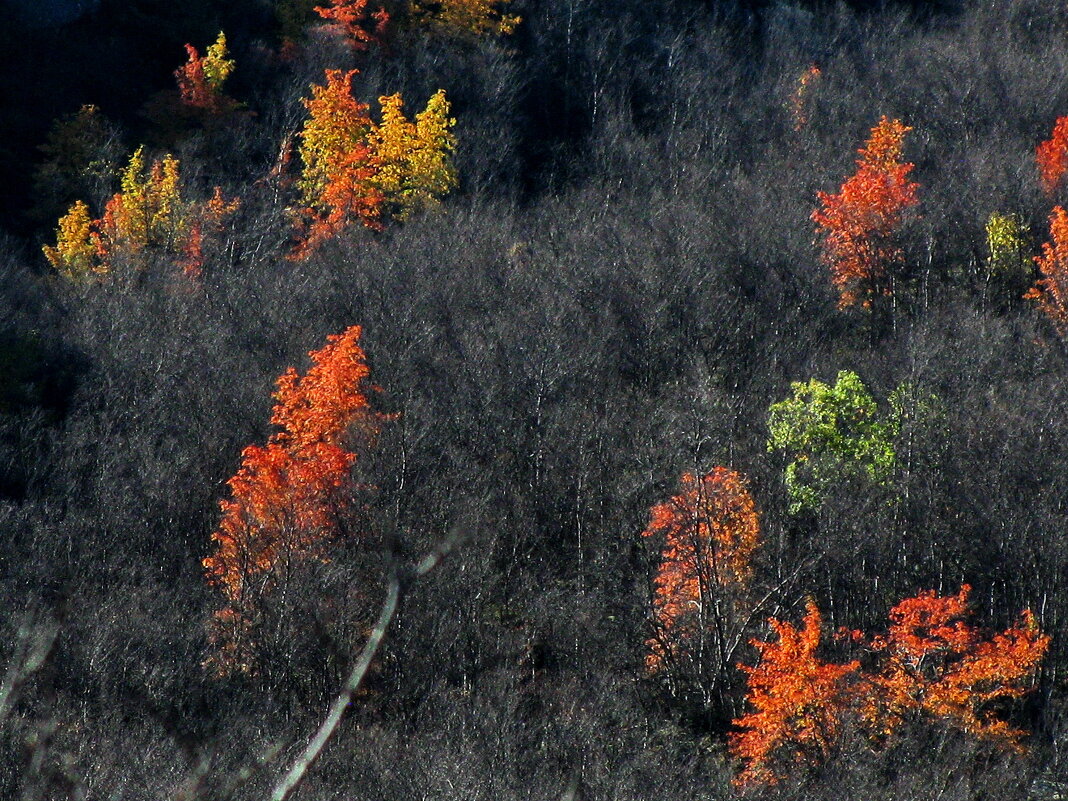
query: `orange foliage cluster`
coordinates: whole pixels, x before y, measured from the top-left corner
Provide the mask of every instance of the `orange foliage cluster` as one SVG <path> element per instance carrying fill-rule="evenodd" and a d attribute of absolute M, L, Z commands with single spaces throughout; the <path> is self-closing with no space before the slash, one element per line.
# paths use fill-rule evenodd
<path fill-rule="evenodd" d="M 1001 699 L 1022 697 L 1028 691 L 1025 682 L 1036 670 L 1047 649 L 1050 637 L 1040 634 L 1031 612 L 1024 610 L 1019 624 L 988 638 L 967 622 L 969 586 L 964 585 L 956 596 L 941 597 L 929 590 L 897 604 L 889 613 L 891 624 L 887 635 L 873 638 L 870 647 L 882 657 L 882 670 L 868 678 L 864 691 L 863 723 L 876 738 L 888 737 L 909 716 L 919 713 L 950 722 L 972 735 L 1015 747 L 1025 733 L 994 717 L 990 704 Z"/>
<path fill-rule="evenodd" d="M 659 668 L 670 651 L 681 646 L 712 619 L 714 599 L 718 594 L 743 591 L 752 576 L 751 559 L 759 543 L 759 519 L 753 499 L 741 474 L 718 466 L 711 473 L 699 478 L 688 472 L 681 477 L 682 491 L 667 502 L 653 507 L 649 524 L 642 536 L 665 538 L 661 564 L 655 578 L 654 612 L 661 636 L 650 639 L 646 666 L 653 672 Z"/>
<path fill-rule="evenodd" d="M 366 50 L 373 44 L 381 44 L 385 36 L 390 19 L 387 10 L 380 6 L 373 12 L 369 11 L 370 0 L 330 0 L 330 7 L 318 6 L 314 9 L 319 15 L 335 24 L 355 50 Z"/>
<path fill-rule="evenodd" d="M 192 279 L 199 279 L 204 262 L 204 244 L 207 237 L 222 232 L 223 221 L 238 210 L 240 203 L 239 199 L 225 200 L 220 187 L 216 187 L 211 198 L 201 206 L 200 213 L 193 216 L 188 227 L 188 232 L 179 265 L 184 275 Z"/>
<path fill-rule="evenodd" d="M 1036 301 L 1039 307 L 1049 318 L 1062 338 L 1068 338 L 1068 212 L 1059 206 L 1054 208 L 1050 218 L 1050 234 L 1052 242 L 1043 243 L 1043 255 L 1034 258 L 1043 277 L 1023 297 Z"/>
<path fill-rule="evenodd" d="M 1043 142 L 1036 147 L 1036 159 L 1039 171 L 1040 184 L 1047 194 L 1053 194 L 1061 182 L 1068 167 L 1068 115 L 1057 119 L 1050 139 Z"/>
<path fill-rule="evenodd" d="M 801 629 L 773 618 L 768 621 L 777 639 L 772 642 L 753 640 L 752 644 L 759 652 L 760 660 L 756 666 L 739 666 L 748 676 L 748 703 L 756 710 L 733 722 L 742 731 L 731 734 L 729 742 L 732 752 L 747 763 L 737 780 L 738 784 L 776 783 L 782 769 L 790 765 L 808 764 L 821 761 L 829 755 L 842 725 L 841 711 L 850 704 L 850 692 L 847 680 L 859 671 L 859 662 L 836 664 L 823 661 L 816 654 L 822 634 L 821 616 L 814 602 L 809 601 Z"/>
<path fill-rule="evenodd" d="M 381 418 L 370 410 L 364 384 L 370 372 L 359 344 L 361 328 L 353 325 L 340 335 L 330 336 L 325 347 L 310 353 L 313 365 L 302 378 L 291 367 L 278 380 L 272 423 L 282 429 L 270 437 L 266 447 L 250 446 L 243 451 L 240 469 L 229 482 L 232 497 L 219 503 L 223 514 L 218 530 L 212 536 L 217 551 L 203 562 L 208 581 L 222 591 L 228 604 L 213 617 L 210 633 L 214 651 L 206 663 L 219 674 L 254 672 L 257 660 L 251 635 L 264 598 L 301 562 L 327 559 L 327 543 L 336 536 L 350 470 L 357 457 L 344 446 L 353 425 L 362 425 L 368 434 L 376 430 Z"/>
<path fill-rule="evenodd" d="M 872 671 L 861 670 L 857 660 L 844 664 L 823 663 L 814 655 L 820 641 L 819 613 L 810 601 L 802 630 L 772 618 L 768 621 L 778 640 L 772 643 L 753 640 L 761 659 L 755 667 L 739 666 L 748 676 L 748 702 L 756 711 L 733 721 L 740 730 L 729 741 L 733 753 L 747 762 L 737 780 L 738 784 L 775 783 L 790 765 L 816 764 L 828 755 L 844 722 L 852 717 L 876 744 L 885 742 L 905 721 L 928 717 L 954 725 L 969 734 L 1016 749 L 1024 733 L 995 716 L 997 701 L 1022 697 L 1047 650 L 1050 638 L 1040 632 L 1029 609 L 1022 613 L 1020 623 L 1000 633 L 987 635 L 967 623 L 969 586 L 964 585 L 956 596 L 942 597 L 929 590 L 898 603 L 889 613 L 891 624 L 887 633 L 870 639 L 866 647 L 877 659 Z M 860 632 L 849 632 L 854 641 L 864 643 L 866 639 Z"/>
<path fill-rule="evenodd" d="M 905 134 L 911 129 L 897 120 L 890 120 L 884 116 L 873 129 L 865 147 L 860 150 L 856 173 L 842 185 L 838 194 L 817 193 L 822 206 L 811 214 L 822 235 L 822 261 L 830 269 L 832 281 L 840 293 L 839 309 L 859 303 L 869 309 L 874 297 L 890 293 L 888 269 L 902 257 L 900 251 L 893 241 L 893 236 L 901 221 L 905 210 L 917 204 L 918 185 L 906 178 L 915 165 L 901 161 Z"/>
<path fill-rule="evenodd" d="M 313 85 L 311 98 L 302 101 L 309 112 L 301 137 L 300 152 L 305 167 L 299 184 L 302 194 L 302 215 L 308 230 L 293 255 L 297 260 L 306 257 L 322 242 L 338 233 L 355 221 L 376 229 L 381 227 L 379 219 L 383 197 L 372 181 L 376 171 L 372 153 L 365 140 L 372 127 L 367 105 L 359 102 L 352 95 L 352 79 L 356 71 L 326 70 L 326 86 Z"/>

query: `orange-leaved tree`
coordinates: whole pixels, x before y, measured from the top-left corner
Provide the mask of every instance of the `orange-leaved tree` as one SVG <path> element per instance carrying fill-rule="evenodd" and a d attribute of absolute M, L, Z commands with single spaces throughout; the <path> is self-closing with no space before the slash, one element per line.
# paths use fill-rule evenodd
<path fill-rule="evenodd" d="M 905 134 L 912 129 L 895 119 L 891 120 L 884 116 L 874 128 L 864 148 L 860 149 L 856 173 L 844 182 L 837 194 L 817 193 L 822 207 L 811 213 L 821 236 L 822 261 L 830 269 L 832 282 L 839 293 L 839 309 L 858 304 L 868 309 L 876 297 L 892 294 L 895 268 L 903 257 L 895 237 L 907 210 L 918 203 L 917 192 L 919 185 L 907 179 L 914 165 L 902 161 Z"/>
<path fill-rule="evenodd" d="M 216 551 L 203 562 L 208 582 L 223 594 L 225 605 L 213 616 L 209 630 L 212 650 L 205 663 L 218 675 L 256 672 L 261 659 L 255 634 L 272 594 L 288 585 L 302 564 L 327 561 L 331 544 L 343 531 L 347 504 L 351 498 L 350 471 L 357 458 L 348 443 L 356 432 L 372 438 L 384 418 L 371 410 L 367 397 L 369 369 L 359 343 L 361 328 L 353 325 L 340 335 L 329 336 L 325 347 L 309 353 L 313 365 L 302 377 L 291 367 L 278 380 L 271 423 L 280 428 L 263 447 L 252 445 L 244 450 L 239 471 L 229 482 L 231 497 L 221 502 L 222 518 L 218 529 L 212 536 Z"/>
<path fill-rule="evenodd" d="M 330 6 L 317 6 L 313 9 L 323 18 L 333 23 L 355 50 L 367 50 L 372 44 L 380 44 L 384 39 L 390 19 L 390 15 L 385 8 L 380 5 L 372 11 L 370 0 L 329 0 Z"/>
<path fill-rule="evenodd" d="M 998 702 L 1021 697 L 1029 691 L 1029 683 L 1047 650 L 1050 638 L 1040 632 L 1031 612 L 1025 609 L 1018 624 L 989 636 L 968 623 L 970 586 L 964 584 L 956 595 L 940 596 L 934 591 L 924 591 L 895 605 L 889 614 L 891 624 L 886 635 L 874 637 L 869 645 L 883 663 L 879 670 L 865 679 L 861 722 L 875 740 L 883 740 L 907 719 L 925 717 L 947 722 L 974 736 L 1015 748 L 1025 733 L 996 716 Z"/>
<path fill-rule="evenodd" d="M 1063 338 L 1068 338 L 1068 214 L 1063 207 L 1058 206 L 1053 209 L 1050 218 L 1050 241 L 1042 245 L 1043 254 L 1035 258 L 1042 276 L 1024 297 L 1035 301 L 1040 309 L 1044 312 L 1053 324 L 1058 334 Z"/>
<path fill-rule="evenodd" d="M 808 122 L 809 112 L 815 87 L 822 74 L 817 64 L 811 64 L 797 79 L 795 88 L 790 100 L 790 109 L 795 132 L 801 131 Z"/>
<path fill-rule="evenodd" d="M 336 235 L 356 221 L 378 230 L 382 201 L 381 193 L 372 181 L 376 171 L 375 156 L 365 140 L 372 127 L 367 104 L 358 102 L 352 95 L 352 78 L 356 71 L 326 70 L 326 85 L 312 85 L 312 97 L 302 101 L 310 114 L 300 134 L 299 153 L 304 167 L 297 185 L 301 192 L 301 220 L 306 229 L 294 254 L 294 258 L 304 258 L 323 241 Z"/>
<path fill-rule="evenodd" d="M 735 781 L 740 785 L 778 782 L 792 767 L 819 764 L 831 754 L 843 724 L 845 712 L 851 704 L 852 686 L 860 667 L 857 661 L 841 664 L 825 661 L 817 655 L 822 634 L 821 616 L 815 603 L 810 600 L 800 629 L 789 623 L 771 617 L 768 622 L 775 636 L 773 641 L 752 640 L 760 658 L 756 666 L 739 665 L 747 677 L 748 687 L 747 701 L 754 710 L 733 722 L 737 730 L 729 736 L 730 751 L 747 763 Z"/>
<path fill-rule="evenodd" d="M 1040 631 L 1029 609 L 1022 612 L 1020 622 L 1000 633 L 985 633 L 970 624 L 967 600 L 970 588 L 965 584 L 956 595 L 942 597 L 930 590 L 899 602 L 889 613 L 890 625 L 887 634 L 868 638 L 860 632 L 847 632 L 849 639 L 864 646 L 871 669 L 861 670 L 859 661 L 833 665 L 816 659 L 815 650 L 819 643 L 819 613 L 811 601 L 802 632 L 773 618 L 769 623 L 779 638 L 775 643 L 753 641 L 760 658 L 756 666 L 738 666 L 748 675 L 748 702 L 756 711 L 734 721 L 740 732 L 730 736 L 731 751 L 746 762 L 738 783 L 775 783 L 794 766 L 817 764 L 830 754 L 844 723 L 854 721 L 875 747 L 885 744 L 903 724 L 931 720 L 957 727 L 965 733 L 1016 750 L 1025 733 L 999 716 L 1006 702 L 1026 695 L 1051 639 Z"/>
<path fill-rule="evenodd" d="M 1036 149 L 1036 160 L 1039 172 L 1039 178 L 1042 188 L 1047 194 L 1052 195 L 1060 185 L 1068 168 L 1068 116 L 1063 116 L 1056 120 L 1050 139 L 1039 144 Z"/>
<path fill-rule="evenodd" d="M 412 123 L 403 115 L 403 99 L 397 94 L 380 98 L 382 121 L 376 124 L 368 114 L 368 105 L 359 102 L 352 96 L 352 78 L 356 71 L 327 70 L 325 86 L 312 86 L 312 99 L 303 101 L 310 114 L 300 135 L 299 151 L 303 166 L 297 185 L 301 193 L 298 217 L 302 229 L 291 257 L 296 260 L 304 259 L 324 241 L 339 234 L 356 222 L 375 231 L 384 228 L 383 218 L 407 219 L 414 211 L 439 204 L 440 198 L 457 185 L 453 156 L 457 144 L 451 130 L 456 121 L 449 117 L 449 104 L 442 89 L 435 93 Z"/>
<path fill-rule="evenodd" d="M 94 231 L 94 224 L 87 205 L 79 199 L 70 208 L 67 214 L 59 219 L 56 234 L 56 246 L 45 245 L 42 250 L 48 260 L 56 270 L 69 279 L 76 280 L 104 270 L 101 263 Z"/>
<path fill-rule="evenodd" d="M 217 113 L 233 107 L 236 104 L 223 93 L 223 86 L 235 67 L 235 62 L 228 57 L 227 42 L 224 32 L 220 32 L 214 44 L 208 47 L 206 54 L 202 57 L 194 46 L 185 44 L 188 61 L 175 72 L 180 96 L 183 103 L 192 108 Z"/>
<path fill-rule="evenodd" d="M 654 635 L 647 641 L 649 651 L 645 662 L 650 673 L 663 673 L 676 692 L 699 691 L 703 705 L 713 708 L 731 676 L 734 652 L 744 641 L 747 590 L 752 577 L 752 558 L 759 544 L 759 516 L 745 480 L 739 473 L 719 466 L 703 477 L 688 473 L 682 475 L 680 491 L 668 501 L 654 506 L 643 536 L 662 543 L 661 561 L 654 579 L 653 610 Z"/>

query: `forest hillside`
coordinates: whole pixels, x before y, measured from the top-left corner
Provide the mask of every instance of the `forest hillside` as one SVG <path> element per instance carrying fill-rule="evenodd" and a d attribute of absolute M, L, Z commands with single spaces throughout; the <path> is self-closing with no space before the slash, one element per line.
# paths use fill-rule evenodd
<path fill-rule="evenodd" d="M 14 799 L 447 799 L 631 801 L 690 799 L 1062 799 L 1068 794 L 1068 9 L 1035 0 L 915 2 L 638 0 L 115 0 L 34 5 L 4 0 L 0 42 L 0 649 L 0 797 Z"/>

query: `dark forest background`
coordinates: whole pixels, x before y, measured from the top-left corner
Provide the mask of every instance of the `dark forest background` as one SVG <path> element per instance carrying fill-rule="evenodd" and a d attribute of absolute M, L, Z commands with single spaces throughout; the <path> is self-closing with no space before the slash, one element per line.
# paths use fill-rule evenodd
<path fill-rule="evenodd" d="M 0 28 L 0 646 L 8 671 L 0 736 L 0 797 L 35 799 L 173 799 L 195 774 L 213 798 L 246 766 L 253 772 L 236 797 L 261 798 L 320 720 L 380 603 L 385 546 L 411 558 L 458 529 L 463 542 L 408 594 L 370 679 L 297 798 L 554 799 L 570 789 L 583 799 L 733 798 L 724 713 L 669 691 L 644 671 L 656 550 L 641 538 L 651 507 L 675 492 L 680 474 L 725 465 L 745 473 L 762 515 L 761 580 L 793 575 L 771 611 L 795 621 L 812 595 L 831 626 L 880 629 L 892 604 L 921 590 L 972 587 L 976 622 L 1000 630 L 1028 606 L 1053 641 L 1034 693 L 1005 713 L 1033 734 L 1018 755 L 935 725 L 917 726 L 877 753 L 859 743 L 758 796 L 805 799 L 1056 799 L 1068 794 L 1068 639 L 1068 350 L 1034 304 L 1020 298 L 1036 275 L 990 276 L 984 226 L 993 211 L 1020 215 L 1037 254 L 1052 203 L 1038 187 L 1033 151 L 1068 108 L 1068 9 L 1036 0 L 924 3 L 720 2 L 692 0 L 514 0 L 515 34 L 463 42 L 412 34 L 396 47 L 355 57 L 310 28 L 295 59 L 278 59 L 283 22 L 315 15 L 266 0 L 106 0 L 67 25 L 33 26 L 12 13 Z M 371 537 L 344 544 L 331 562 L 303 576 L 272 644 L 275 661 L 256 679 L 215 680 L 204 669 L 207 619 L 220 602 L 200 567 L 243 447 L 266 440 L 275 378 L 350 324 L 361 324 L 379 410 L 398 415 L 357 467 Z M 326 68 L 360 65 L 356 94 L 366 101 L 399 90 L 415 104 L 444 87 L 457 120 L 459 188 L 434 212 L 377 233 L 355 228 L 300 264 L 285 258 L 288 217 L 279 197 L 257 186 L 305 115 L 299 101 Z M 112 171 L 72 184 L 41 169 L 52 124 L 92 102 L 108 120 L 95 157 L 118 169 L 138 144 L 178 156 L 188 185 L 242 196 L 242 207 L 208 257 L 199 293 L 175 292 L 163 258 L 135 274 L 79 284 L 56 275 L 39 251 L 74 198 L 100 205 L 115 188 Z M 791 383 L 853 369 L 879 399 L 904 380 L 939 399 L 938 419 L 910 430 L 903 503 L 891 507 L 872 489 L 844 480 L 817 515 L 788 515 L 781 454 L 766 451 L 768 406 L 788 396 Z M 819 191 L 836 192 L 881 114 L 913 126 L 905 147 L 922 200 L 903 240 L 911 280 L 884 326 L 859 309 L 840 311 L 809 220 Z M 172 89 L 187 41 L 203 48 L 225 29 L 237 67 L 227 91 L 245 106 L 226 126 L 162 127 L 150 101 Z M 789 101 L 809 65 L 822 70 L 803 130 L 795 131 Z M 317 599 L 332 594 L 344 608 L 324 620 Z M 44 644 L 52 643 L 34 671 L 18 671 Z"/>

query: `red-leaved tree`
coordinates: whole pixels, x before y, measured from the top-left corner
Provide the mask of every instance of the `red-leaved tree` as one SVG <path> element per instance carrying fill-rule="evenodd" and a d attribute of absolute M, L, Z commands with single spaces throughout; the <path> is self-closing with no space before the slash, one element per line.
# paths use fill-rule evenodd
<path fill-rule="evenodd" d="M 222 593 L 226 604 L 213 617 L 210 627 L 212 650 L 206 663 L 218 676 L 235 672 L 254 673 L 260 660 L 255 630 L 272 594 L 288 583 L 303 563 L 326 561 L 332 542 L 340 535 L 352 491 L 349 474 L 357 455 L 347 446 L 355 428 L 372 437 L 384 419 L 369 408 L 366 382 L 370 374 L 359 341 L 361 329 L 354 325 L 340 335 L 329 337 L 324 347 L 310 353 L 312 366 L 303 377 L 291 367 L 279 378 L 272 423 L 280 427 L 264 447 L 253 445 L 245 449 L 238 472 L 229 482 L 231 497 L 221 502 L 222 520 L 212 538 L 216 551 L 203 562 L 208 582 Z"/>
<path fill-rule="evenodd" d="M 360 51 L 367 50 L 372 44 L 380 44 L 385 37 L 390 19 L 388 12 L 381 6 L 372 11 L 370 0 L 329 0 L 330 6 L 318 6 L 314 9 L 320 16 L 334 24 L 353 48 Z"/>
<path fill-rule="evenodd" d="M 772 618 L 768 621 L 776 639 L 767 641 L 753 640 L 752 644 L 760 654 L 756 666 L 738 666 L 747 675 L 748 689 L 747 701 L 753 711 L 734 721 L 737 731 L 729 737 L 730 752 L 745 761 L 745 767 L 736 780 L 736 784 L 775 783 L 797 766 L 818 764 L 830 755 L 843 725 L 844 713 L 851 704 L 851 686 L 859 669 L 859 661 L 837 664 L 823 660 L 817 654 L 822 634 L 821 616 L 814 602 L 810 600 L 800 629 L 789 623 Z"/>
<path fill-rule="evenodd" d="M 291 257 L 298 260 L 305 258 L 324 241 L 336 235 L 357 221 L 372 229 L 379 229 L 383 196 L 372 181 L 377 173 L 376 157 L 365 140 L 373 126 L 366 104 L 358 102 L 352 94 L 352 81 L 355 71 L 326 70 L 326 86 L 313 85 L 311 98 L 302 101 L 310 113 L 300 134 L 299 150 L 304 169 L 298 182 L 301 193 L 300 222 L 305 229 Z"/>
<path fill-rule="evenodd" d="M 1048 195 L 1052 195 L 1061 183 L 1068 168 L 1068 116 L 1064 116 L 1057 119 L 1049 140 L 1043 141 L 1036 149 L 1036 160 L 1039 172 L 1039 178 L 1042 188 Z"/>
<path fill-rule="evenodd" d="M 925 591 L 896 605 L 889 614 L 891 624 L 886 635 L 871 638 L 869 647 L 880 657 L 881 669 L 867 678 L 863 688 L 862 723 L 876 740 L 886 739 L 906 720 L 924 717 L 947 722 L 974 736 L 1015 748 L 1025 733 L 996 716 L 997 702 L 1021 697 L 1030 690 L 1029 681 L 1047 651 L 1050 638 L 1040 632 L 1030 610 L 1023 610 L 1019 624 L 989 636 L 968 623 L 970 586 L 964 585 L 956 595 L 940 597 L 933 591 Z"/>
<path fill-rule="evenodd" d="M 188 107 L 208 112 L 217 113 L 230 110 L 237 104 L 223 93 L 223 86 L 234 68 L 235 62 L 229 58 L 225 34 L 220 32 L 215 43 L 208 47 L 206 54 L 202 57 L 194 46 L 186 43 L 187 62 L 174 73 L 182 102 Z"/>
<path fill-rule="evenodd" d="M 705 707 L 712 707 L 732 673 L 734 651 L 745 641 L 742 631 L 746 617 L 746 591 L 752 577 L 752 557 L 759 544 L 759 516 L 745 480 L 739 473 L 719 466 L 706 475 L 699 477 L 689 473 L 682 475 L 680 492 L 668 501 L 652 507 L 649 523 L 642 536 L 662 542 L 661 561 L 654 580 L 653 610 L 654 634 L 648 641 L 647 670 L 664 674 L 676 692 L 699 691 Z"/>
<path fill-rule="evenodd" d="M 1025 733 L 1000 717 L 1006 701 L 1022 697 L 1032 689 L 1032 679 L 1048 649 L 1050 638 L 1040 631 L 1029 609 L 1022 612 L 1020 622 L 1000 633 L 986 633 L 969 624 L 968 588 L 966 584 L 956 595 L 943 597 L 929 590 L 902 601 L 891 609 L 888 633 L 869 638 L 859 632 L 844 632 L 872 658 L 871 669 L 861 670 L 859 660 L 838 665 L 820 660 L 816 654 L 820 639 L 820 616 L 811 601 L 801 630 L 773 618 L 768 622 L 778 639 L 773 642 L 752 641 L 760 656 L 756 666 L 738 665 L 748 679 L 747 701 L 754 711 L 733 721 L 738 731 L 730 737 L 731 752 L 746 763 L 737 780 L 738 784 L 775 783 L 798 767 L 816 765 L 830 755 L 845 724 L 852 721 L 869 737 L 874 748 L 885 744 L 903 724 L 936 721 L 959 728 L 967 734 L 1016 750 Z"/>
<path fill-rule="evenodd" d="M 910 127 L 884 116 L 872 130 L 865 147 L 860 150 L 856 173 L 844 182 L 837 194 L 817 193 L 821 206 L 811 214 L 819 229 L 823 262 L 830 270 L 832 282 L 839 293 L 839 309 L 858 304 L 868 309 L 876 297 L 893 294 L 894 269 L 901 261 L 902 255 L 895 238 L 906 211 L 917 204 L 918 185 L 907 178 L 914 165 L 902 161 L 904 138 Z"/>
<path fill-rule="evenodd" d="M 1042 276 L 1023 297 L 1035 301 L 1038 306 L 1048 317 L 1061 337 L 1068 339 L 1068 214 L 1063 207 L 1058 206 L 1053 209 L 1050 218 L 1050 242 L 1044 243 L 1042 256 L 1034 257 Z"/>

